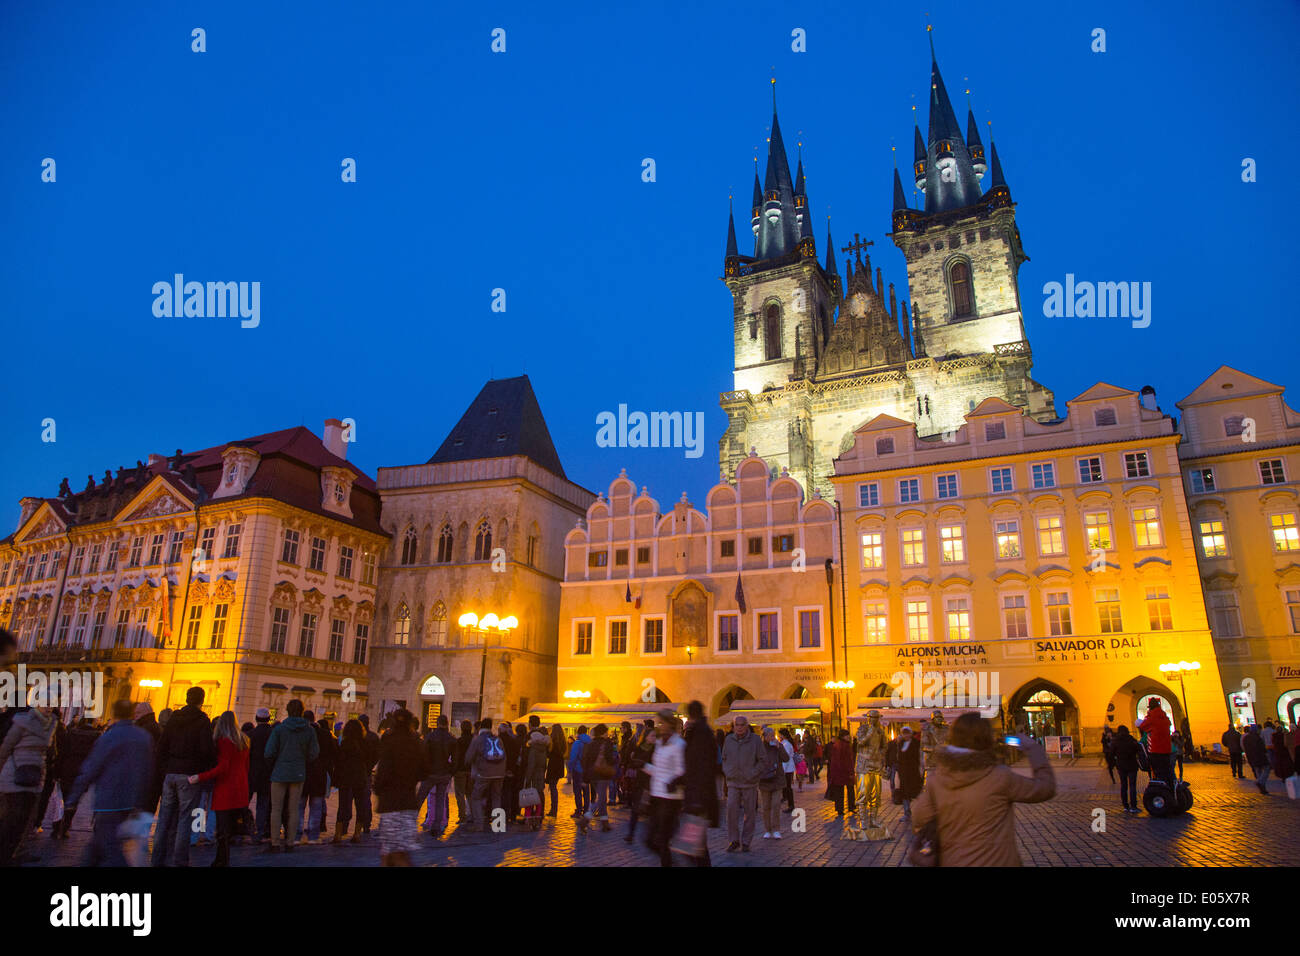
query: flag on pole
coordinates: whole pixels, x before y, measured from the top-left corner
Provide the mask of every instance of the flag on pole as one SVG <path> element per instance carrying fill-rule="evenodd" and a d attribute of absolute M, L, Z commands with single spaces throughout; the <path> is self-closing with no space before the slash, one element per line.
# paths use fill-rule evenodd
<path fill-rule="evenodd" d="M 633 600 L 629 582 L 626 588 L 625 598 L 625 602 L 629 603 Z"/>
<path fill-rule="evenodd" d="M 740 574 L 738 572 L 735 594 L 735 598 L 741 613 L 746 613 L 747 611 L 743 587 Z"/>

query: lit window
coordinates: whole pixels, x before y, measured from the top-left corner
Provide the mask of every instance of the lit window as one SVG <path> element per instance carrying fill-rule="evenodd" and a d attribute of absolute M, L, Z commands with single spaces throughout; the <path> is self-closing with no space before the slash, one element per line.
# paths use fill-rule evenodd
<path fill-rule="evenodd" d="M 903 479 L 898 482 L 898 499 L 899 503 L 908 503 L 920 501 L 919 485 L 919 479 L 913 478 L 908 479 Z"/>
<path fill-rule="evenodd" d="M 575 655 L 590 655 L 592 651 L 593 623 L 588 621 L 576 622 L 575 641 Z"/>
<path fill-rule="evenodd" d="M 403 602 L 397 609 L 394 621 L 393 644 L 401 646 L 408 645 L 410 640 L 411 616 L 408 606 Z M 304 615 L 304 628 L 305 628 L 308 615 Z"/>
<path fill-rule="evenodd" d="M 229 609 L 229 604 L 216 604 L 210 638 L 210 649 L 221 649 L 223 645 Z"/>
<path fill-rule="evenodd" d="M 773 553 L 782 554 L 791 552 L 794 548 L 794 536 L 790 534 L 773 536 L 772 541 L 772 549 Z"/>
<path fill-rule="evenodd" d="M 203 608 L 199 606 L 192 606 L 186 627 L 184 649 L 189 650 L 196 650 L 200 632 Z M 284 610 L 286 625 L 289 611 Z M 272 650 L 274 650 L 274 622 L 273 625 L 273 645 Z"/>
<path fill-rule="evenodd" d="M 1146 598 L 1149 620 L 1149 626 L 1152 631 L 1172 629 L 1171 609 L 1168 591 L 1166 587 L 1152 587 L 1146 589 Z"/>
<path fill-rule="evenodd" d="M 598 552 L 589 552 L 588 557 L 588 564 L 589 568 L 599 568 L 608 566 L 608 551 L 600 551 Z"/>
<path fill-rule="evenodd" d="M 887 617 L 886 606 L 884 602 L 866 602 L 864 606 L 864 633 L 865 641 L 870 644 L 886 643 L 888 639 Z"/>
<path fill-rule="evenodd" d="M 929 639 L 929 624 L 928 603 L 924 600 L 906 601 L 906 623 L 907 639 L 912 642 L 921 642 Z"/>
<path fill-rule="evenodd" d="M 997 554 L 998 558 L 1020 558 L 1022 553 L 1020 539 L 1019 523 L 1015 520 L 995 521 L 995 531 Z"/>
<path fill-rule="evenodd" d="M 969 598 L 949 598 L 946 603 L 947 635 L 949 641 L 958 641 L 967 640 L 970 635 L 970 619 Z"/>
<path fill-rule="evenodd" d="M 907 529 L 902 532 L 903 566 L 918 566 L 925 564 L 924 541 L 924 529 Z"/>
<path fill-rule="evenodd" d="M 648 618 L 644 620 L 643 633 L 643 653 L 650 654 L 658 654 L 664 651 L 664 620 L 660 618 Z"/>
<path fill-rule="evenodd" d="M 1286 608 L 1288 620 L 1292 634 L 1300 634 L 1300 588 L 1284 591 L 1284 601 Z"/>
<path fill-rule="evenodd" d="M 1132 509 L 1134 538 L 1136 547 L 1152 547 L 1159 546 L 1162 541 L 1157 509 L 1153 507 L 1145 507 Z"/>
<path fill-rule="evenodd" d="M 1223 522 L 1219 520 L 1200 521 L 1199 527 L 1203 553 L 1206 558 L 1222 557 L 1227 555 L 1226 538 Z"/>
<path fill-rule="evenodd" d="M 883 534 L 878 532 L 870 532 L 861 534 L 862 552 L 862 568 L 867 569 L 880 569 L 884 567 Z"/>
<path fill-rule="evenodd" d="M 1111 532 L 1108 513 L 1103 512 L 1093 512 L 1084 514 L 1085 534 L 1089 552 L 1110 550 L 1112 546 Z"/>
<path fill-rule="evenodd" d="M 1047 592 L 1046 599 L 1050 634 L 1054 637 L 1072 635 L 1071 610 L 1070 605 L 1069 592 Z"/>
<path fill-rule="evenodd" d="M 1282 552 L 1300 550 L 1300 531 L 1297 527 L 1297 521 L 1295 513 L 1285 513 L 1270 516 L 1270 525 L 1272 532 L 1275 551 Z"/>
<path fill-rule="evenodd" d="M 1095 483 L 1103 480 L 1101 457 L 1088 457 L 1078 459 L 1079 483 Z"/>
<path fill-rule="evenodd" d="M 937 498 L 942 499 L 956 498 L 958 494 L 957 476 L 954 472 L 950 474 L 941 474 L 936 477 L 936 488 Z"/>
<path fill-rule="evenodd" d="M 1004 629 L 1004 636 L 1008 639 L 1024 639 L 1029 636 L 1028 629 L 1026 599 L 1024 595 L 1007 595 L 1003 597 L 1002 606 Z"/>
<path fill-rule="evenodd" d="M 993 468 L 990 473 L 991 489 L 993 493 L 1010 493 L 1014 488 L 1011 467 Z"/>
<path fill-rule="evenodd" d="M 965 561 L 964 548 L 964 530 L 961 525 L 940 527 L 941 559 L 944 563 L 959 563 Z"/>
<path fill-rule="evenodd" d="M 1118 589 L 1100 589 L 1096 592 L 1095 599 L 1099 621 L 1099 631 L 1104 634 L 1117 633 L 1123 631 Z"/>
<path fill-rule="evenodd" d="M 1126 477 L 1132 479 L 1150 476 L 1149 461 L 1146 451 L 1128 452 L 1124 454 Z"/>
<path fill-rule="evenodd" d="M 1060 555 L 1065 553 L 1063 519 L 1059 516 L 1045 516 L 1037 518 L 1037 525 L 1040 554 L 1045 556 L 1054 555 Z"/>
<path fill-rule="evenodd" d="M 1229 638 L 1242 636 L 1240 617 L 1237 595 L 1234 591 L 1212 591 L 1208 593 L 1211 625 L 1213 635 L 1217 638 Z"/>
<path fill-rule="evenodd" d="M 1031 469 L 1033 488 L 1038 489 L 1052 488 L 1056 486 L 1054 465 L 1050 462 L 1032 464 Z"/>

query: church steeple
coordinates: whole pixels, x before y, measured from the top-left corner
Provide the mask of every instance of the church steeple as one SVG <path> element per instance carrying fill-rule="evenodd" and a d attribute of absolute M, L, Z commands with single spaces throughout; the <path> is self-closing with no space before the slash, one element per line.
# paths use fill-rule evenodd
<path fill-rule="evenodd" d="M 777 258 L 793 252 L 799 244 L 800 232 L 795 197 L 795 186 L 791 176 L 786 152 L 775 107 L 775 92 L 773 107 L 774 108 L 765 177 L 762 189 L 763 202 L 754 258 L 761 260 Z"/>
<path fill-rule="evenodd" d="M 902 185 L 900 175 L 896 166 L 894 172 L 893 207 L 894 211 L 904 210 L 908 208 L 907 198 Z"/>
<path fill-rule="evenodd" d="M 729 218 L 727 230 L 726 251 L 724 261 L 724 275 L 731 276 L 738 274 L 739 268 L 739 259 L 738 246 L 735 233 L 734 212 L 729 198 Z"/>
<path fill-rule="evenodd" d="M 985 161 L 984 148 L 980 139 L 976 121 L 972 111 L 968 109 L 968 125 L 966 139 L 968 149 L 972 163 L 972 167 L 978 179 L 982 181 L 987 168 Z"/>
<path fill-rule="evenodd" d="M 925 210 L 928 214 L 967 207 L 980 199 L 979 180 L 970 150 L 964 140 L 938 66 L 931 37 L 931 62 L 928 134 L 925 145 L 925 165 L 917 167 L 917 185 L 925 191 Z"/>

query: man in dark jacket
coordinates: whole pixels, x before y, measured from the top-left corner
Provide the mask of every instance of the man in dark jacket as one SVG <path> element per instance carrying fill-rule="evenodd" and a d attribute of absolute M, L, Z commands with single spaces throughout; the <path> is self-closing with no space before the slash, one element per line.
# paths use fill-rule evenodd
<path fill-rule="evenodd" d="M 314 727 L 304 719 L 304 708 L 300 699 L 289 700 L 286 710 L 288 717 L 274 725 L 263 755 L 271 768 L 271 841 L 267 849 L 268 854 L 276 851 L 283 818 L 282 813 L 287 807 L 288 819 L 284 821 L 284 852 L 292 852 L 299 824 L 299 800 L 309 764 L 319 754 L 319 742 Z"/>
<path fill-rule="evenodd" d="M 379 758 L 379 748 L 380 740 L 377 734 L 370 730 L 369 718 L 367 714 L 361 714 L 359 719 L 365 729 L 364 749 L 367 768 L 365 786 L 365 792 L 362 799 L 361 812 L 358 817 L 357 826 L 364 835 L 370 832 L 373 815 L 371 798 L 372 788 L 372 776 Z"/>
<path fill-rule="evenodd" d="M 71 820 L 82 794 L 93 784 L 95 792 L 93 812 L 94 831 L 86 862 L 87 866 L 123 867 L 128 865 L 123 850 L 123 840 L 119 834 L 121 826 L 138 808 L 152 784 L 154 757 L 152 741 L 148 733 L 132 723 L 133 706 L 128 699 L 115 701 L 112 711 L 114 722 L 102 735 L 97 735 L 92 748 L 80 765 L 80 772 L 66 792 L 64 820 Z"/>
<path fill-rule="evenodd" d="M 151 863 L 155 867 L 174 866 L 188 866 L 191 827 L 200 796 L 199 786 L 189 784 L 188 778 L 206 771 L 215 765 L 215 753 L 209 717 L 201 710 L 205 695 L 202 687 L 191 687 L 186 694 L 186 705 L 172 714 L 163 730 L 157 754 L 163 785 L 161 802 L 156 829 Z"/>
<path fill-rule="evenodd" d="M 505 742 L 493 732 L 491 717 L 480 720 L 479 731 L 467 750 L 465 760 L 470 769 L 473 788 L 470 800 L 474 824 L 485 832 L 491 832 L 490 818 L 502 803 L 502 787 L 507 767 L 507 752 Z"/>
<path fill-rule="evenodd" d="M 303 714 L 304 720 L 311 724 L 318 743 L 317 755 L 308 764 L 299 809 L 299 838 L 306 834 L 306 844 L 314 844 L 319 842 L 322 830 L 328 829 L 326 818 L 326 800 L 329 794 L 330 780 L 337 752 L 337 742 L 329 729 L 328 719 L 316 720 L 315 713 L 309 710 Z"/>
<path fill-rule="evenodd" d="M 259 843 L 268 843 L 270 838 L 270 767 L 265 758 L 265 748 L 272 730 L 269 709 L 261 706 L 256 712 L 254 729 L 249 736 L 249 765 L 248 772 L 250 797 L 256 796 L 255 819 L 256 836 Z"/>
<path fill-rule="evenodd" d="M 1244 778 L 1243 761 L 1242 734 L 1231 723 L 1229 727 L 1221 737 L 1221 743 L 1229 755 L 1232 778 Z"/>
<path fill-rule="evenodd" d="M 68 796 L 83 766 L 100 734 L 90 718 L 83 717 L 74 725 L 69 728 L 65 737 L 65 747 L 60 764 L 60 788 L 64 798 L 64 808 L 61 819 L 55 822 L 51 831 L 51 836 L 56 839 L 66 839 L 76 810 L 76 803 L 68 801 Z"/>
<path fill-rule="evenodd" d="M 1141 746 L 1138 740 L 1134 738 L 1126 726 L 1120 725 L 1112 739 L 1111 744 L 1116 769 L 1119 774 L 1119 780 L 1121 787 L 1121 797 L 1126 813 L 1140 813 L 1136 783 L 1139 766 L 1139 754 Z"/>
<path fill-rule="evenodd" d="M 441 837 L 449 823 L 449 809 L 448 790 L 454 774 L 457 760 L 457 741 L 449 733 L 447 715 L 438 715 L 435 727 L 426 734 L 423 743 L 428 756 L 430 769 L 429 774 L 422 782 L 417 794 L 417 806 L 428 797 L 428 808 L 423 828 L 427 832 L 432 832 L 436 838 Z"/>
<path fill-rule="evenodd" d="M 687 707 L 687 722 L 683 735 L 686 744 L 685 763 L 685 786 L 683 812 L 708 818 L 710 827 L 720 826 L 720 811 L 717 790 L 717 776 L 719 768 L 716 740 L 705 715 L 703 705 L 698 701 L 691 701 Z M 704 857 L 697 861 L 697 865 L 710 866 L 706 843 Z"/>
<path fill-rule="evenodd" d="M 140 702 L 135 705 L 134 716 L 134 724 L 148 734 L 151 744 L 152 768 L 151 779 L 142 792 L 142 802 L 139 809 L 153 815 L 157 813 L 162 789 L 162 779 L 157 760 L 157 756 L 163 729 L 154 714 L 151 704 L 147 702 Z"/>
<path fill-rule="evenodd" d="M 1243 737 L 1242 744 L 1246 761 L 1251 766 L 1256 778 L 1256 785 L 1261 793 L 1267 793 L 1267 781 L 1270 770 L 1267 748 L 1265 744 L 1258 725 L 1251 725 L 1247 732 Z"/>

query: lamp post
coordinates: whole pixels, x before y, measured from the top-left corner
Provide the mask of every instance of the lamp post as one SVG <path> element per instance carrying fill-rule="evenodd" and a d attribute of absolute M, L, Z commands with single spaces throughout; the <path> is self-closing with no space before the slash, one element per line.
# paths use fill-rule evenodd
<path fill-rule="evenodd" d="M 1186 739 L 1184 743 L 1184 753 L 1190 753 L 1192 748 L 1190 717 L 1186 702 L 1184 676 L 1189 673 L 1199 671 L 1200 667 L 1199 662 L 1180 661 L 1176 663 L 1164 663 L 1159 666 L 1160 671 L 1170 678 L 1177 680 L 1180 686 L 1180 699 L 1184 714 L 1184 722 L 1186 726 Z"/>
<path fill-rule="evenodd" d="M 854 688 L 855 684 L 852 680 L 833 680 L 828 682 L 824 686 L 826 689 L 831 691 L 834 697 L 837 717 L 838 719 L 840 712 L 840 705 L 839 694 L 843 690 L 845 698 L 845 719 L 841 722 L 841 726 L 847 723 L 848 697 L 849 692 Z"/>
<path fill-rule="evenodd" d="M 517 617 L 511 616 L 501 619 L 494 613 L 489 613 L 480 618 L 474 612 L 466 612 L 459 617 L 458 624 L 463 628 L 480 633 L 482 637 L 483 646 L 481 662 L 478 708 L 478 719 L 482 721 L 487 657 L 487 635 L 494 631 L 501 636 L 518 627 Z"/>

